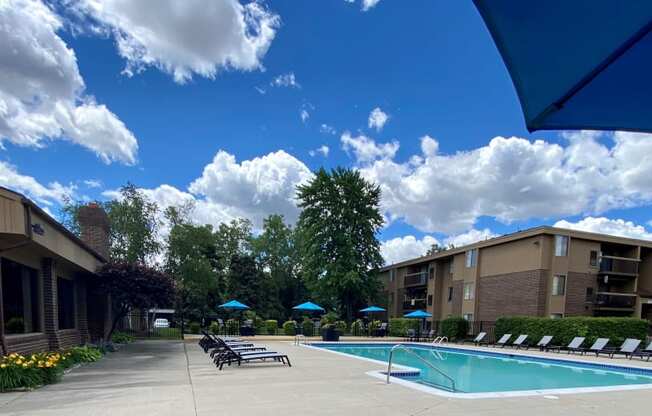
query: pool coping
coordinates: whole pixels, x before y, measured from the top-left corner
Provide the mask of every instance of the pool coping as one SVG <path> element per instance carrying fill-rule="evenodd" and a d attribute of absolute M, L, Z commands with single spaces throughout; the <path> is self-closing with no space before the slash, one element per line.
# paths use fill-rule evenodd
<path fill-rule="evenodd" d="M 318 341 L 300 345 L 306 348 L 310 348 L 377 364 L 387 366 L 387 362 L 331 350 L 323 347 L 325 345 L 336 345 L 340 346 L 353 345 L 363 345 L 386 346 L 402 344 L 425 348 L 445 350 L 455 352 L 496 357 L 516 359 L 521 358 L 537 362 L 552 362 L 559 365 L 572 364 L 577 367 L 602 368 L 607 371 L 610 369 L 618 371 L 627 370 L 652 376 L 652 368 L 633 365 L 616 365 L 600 361 L 594 362 L 580 361 L 565 357 L 550 358 L 529 354 L 520 350 L 516 354 L 514 350 L 504 351 L 488 351 L 465 347 L 464 348 L 409 342 L 329 342 Z M 393 367 L 399 367 L 400 371 L 392 371 L 389 378 L 390 382 L 430 394 L 444 397 L 460 399 L 480 399 L 537 396 L 548 396 L 552 399 L 557 395 L 580 394 L 606 392 L 640 390 L 652 389 L 652 384 L 642 384 L 546 389 L 472 393 L 456 393 L 418 383 L 401 377 L 408 377 L 420 375 L 419 369 L 393 363 Z M 364 373 L 369 376 L 383 380 L 387 380 L 387 371 L 374 370 Z"/>

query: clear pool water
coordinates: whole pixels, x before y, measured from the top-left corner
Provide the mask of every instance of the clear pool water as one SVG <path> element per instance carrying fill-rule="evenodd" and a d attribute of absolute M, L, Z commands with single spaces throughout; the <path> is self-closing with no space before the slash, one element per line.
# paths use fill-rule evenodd
<path fill-rule="evenodd" d="M 410 345 L 413 351 L 454 379 L 456 393 L 479 393 L 598 387 L 646 384 L 652 384 L 652 370 L 625 369 L 621 367 L 579 363 L 537 358 L 531 358 L 440 347 Z M 420 369 L 420 375 L 409 379 L 419 383 L 443 389 L 450 390 L 451 385 L 450 381 L 411 354 L 398 348 L 394 353 L 393 363 Z M 323 344 L 318 347 L 355 356 L 387 362 L 393 344 L 370 345 L 366 344 Z"/>

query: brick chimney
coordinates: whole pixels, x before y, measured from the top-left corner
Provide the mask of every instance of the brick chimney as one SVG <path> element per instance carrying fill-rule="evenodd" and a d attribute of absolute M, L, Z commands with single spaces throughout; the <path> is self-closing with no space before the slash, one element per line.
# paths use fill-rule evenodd
<path fill-rule="evenodd" d="M 109 260 L 109 220 L 107 215 L 103 208 L 96 203 L 92 202 L 87 205 L 80 207 L 78 217 L 81 235 L 82 240 L 106 259 Z"/>

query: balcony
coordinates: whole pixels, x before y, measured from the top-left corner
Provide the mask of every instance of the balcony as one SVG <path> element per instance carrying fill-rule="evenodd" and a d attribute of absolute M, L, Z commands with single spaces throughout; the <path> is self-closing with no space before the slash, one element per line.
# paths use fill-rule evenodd
<path fill-rule="evenodd" d="M 427 272 L 423 272 L 411 273 L 404 275 L 404 287 L 426 285 L 427 281 Z"/>
<path fill-rule="evenodd" d="M 599 272 L 600 275 L 608 275 L 628 277 L 634 277 L 638 275 L 638 268 L 639 260 L 612 256 L 603 255 L 601 258 Z"/>
<path fill-rule="evenodd" d="M 634 309 L 635 307 L 637 295 L 632 293 L 601 292 L 597 292 L 594 301 L 594 309 Z"/>
<path fill-rule="evenodd" d="M 415 299 L 411 299 L 403 301 L 403 311 L 410 310 L 425 309 L 426 307 L 426 299 L 422 299 L 416 298 Z"/>

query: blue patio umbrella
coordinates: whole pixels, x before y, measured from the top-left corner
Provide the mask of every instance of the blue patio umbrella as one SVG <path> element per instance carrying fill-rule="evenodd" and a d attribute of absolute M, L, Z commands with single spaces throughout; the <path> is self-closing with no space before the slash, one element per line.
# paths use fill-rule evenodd
<path fill-rule="evenodd" d="M 417 310 L 410 313 L 404 315 L 405 318 L 412 318 L 425 319 L 433 316 L 429 313 L 422 310 Z"/>
<path fill-rule="evenodd" d="M 224 309 L 227 310 L 242 310 L 251 309 L 246 305 L 236 300 L 232 300 L 230 301 L 218 306 L 218 308 Z"/>
<path fill-rule="evenodd" d="M 386 309 L 376 306 L 369 306 L 369 307 L 362 309 L 358 312 L 366 313 L 383 312 L 387 311 L 386 310 Z"/>
<path fill-rule="evenodd" d="M 308 312 L 323 312 L 326 310 L 325 309 L 318 305 L 312 302 L 306 302 L 299 305 L 294 306 L 293 309 L 294 310 Z"/>
<path fill-rule="evenodd" d="M 611 0 L 576 1 L 560 0 L 533 1 L 512 0 L 473 0 L 504 61 L 515 87 L 529 131 L 570 129 L 613 130 L 652 132 L 652 87 L 652 1 L 644 0 L 615 1 Z"/>

